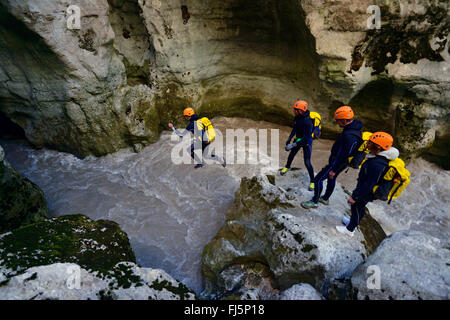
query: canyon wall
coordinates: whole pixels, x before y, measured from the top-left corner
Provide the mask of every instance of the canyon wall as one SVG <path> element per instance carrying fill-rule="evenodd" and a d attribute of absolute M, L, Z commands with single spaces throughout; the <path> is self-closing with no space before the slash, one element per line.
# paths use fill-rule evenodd
<path fill-rule="evenodd" d="M 143 146 L 156 141 L 169 121 L 182 126 L 181 110 L 190 105 L 206 116 L 237 116 L 283 124 L 291 124 L 291 104 L 298 99 L 308 100 L 312 109 L 323 114 L 324 137 L 333 138 L 338 130 L 332 118 L 335 107 L 349 103 L 369 130 L 387 130 L 395 135 L 397 145 L 405 156 L 423 154 L 448 169 L 450 84 L 448 35 L 450 31 L 447 1 L 356 1 L 268 0 L 246 1 L 125 0 L 31 1 L 7 0 L 0 7 L 0 111 L 23 128 L 27 139 L 35 145 L 69 152 L 81 157 L 89 155 L 103 155 L 131 145 L 138 151 Z M 80 29 L 67 27 L 74 12 L 66 11 L 72 4 L 80 8 Z M 379 30 L 372 17 L 380 9 Z"/>

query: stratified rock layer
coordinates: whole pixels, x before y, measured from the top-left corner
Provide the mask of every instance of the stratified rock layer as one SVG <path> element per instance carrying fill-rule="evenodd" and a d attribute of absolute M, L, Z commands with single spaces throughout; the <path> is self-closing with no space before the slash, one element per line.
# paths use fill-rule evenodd
<path fill-rule="evenodd" d="M 293 119 L 290 110 L 293 102 L 299 99 L 308 100 L 311 109 L 322 113 L 324 137 L 332 137 L 340 130 L 333 122 L 333 112 L 339 105 L 350 104 L 369 131 L 385 130 L 395 134 L 397 145 L 405 157 L 422 153 L 445 168 L 449 168 L 448 140 L 449 135 L 450 73 L 448 1 L 416 1 L 412 4 L 386 0 L 377 2 L 356 0 L 334 1 L 317 0 L 192 1 L 188 4 L 175 0 L 85 0 L 77 2 L 81 15 L 80 29 L 67 27 L 75 12 L 66 12 L 71 1 L 9 0 L 0 5 L 0 110 L 23 128 L 28 139 L 36 146 L 68 151 L 78 156 L 103 155 L 131 145 L 137 152 L 144 145 L 155 142 L 169 121 L 183 126 L 181 110 L 187 106 L 193 106 L 205 116 L 245 117 L 289 125 Z M 381 21 L 378 30 L 374 16 L 378 9 Z"/>

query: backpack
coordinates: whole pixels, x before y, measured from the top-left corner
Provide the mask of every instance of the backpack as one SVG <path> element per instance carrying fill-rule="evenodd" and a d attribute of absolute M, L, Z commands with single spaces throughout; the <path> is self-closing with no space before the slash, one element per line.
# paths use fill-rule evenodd
<path fill-rule="evenodd" d="M 399 196 L 410 182 L 410 172 L 406 169 L 404 161 L 399 158 L 390 161 L 387 168 L 385 173 L 378 183 L 373 189 L 374 194 L 374 198 L 384 201 L 390 200 L 388 202 L 389 205 L 391 201 Z"/>
<path fill-rule="evenodd" d="M 373 133 L 369 132 L 366 131 L 362 133 L 362 139 L 361 143 L 358 148 L 353 154 L 352 152 L 352 156 L 348 158 L 349 162 L 349 167 L 356 169 L 360 168 L 362 164 L 365 160 L 366 156 L 369 152 L 367 146 L 369 139 L 372 134 Z"/>
<path fill-rule="evenodd" d="M 206 136 L 208 140 L 207 141 L 208 143 L 212 142 L 215 138 L 216 136 L 214 126 L 213 128 L 211 121 L 206 117 L 204 117 L 196 121 L 198 130 L 204 130 Z M 203 137 L 199 137 L 200 140 L 203 141 L 202 138 Z"/>
<path fill-rule="evenodd" d="M 313 139 L 319 139 L 321 134 L 321 117 L 319 113 L 315 112 L 310 112 L 310 117 L 313 123 L 313 127 L 312 136 Z"/>

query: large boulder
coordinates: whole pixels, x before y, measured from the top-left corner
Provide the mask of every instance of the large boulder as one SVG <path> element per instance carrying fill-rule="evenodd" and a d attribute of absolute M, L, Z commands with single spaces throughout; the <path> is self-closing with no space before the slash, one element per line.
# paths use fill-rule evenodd
<path fill-rule="evenodd" d="M 224 297 L 249 288 L 248 279 L 257 274 L 259 279 L 271 278 L 272 290 L 271 294 L 276 295 L 275 289 L 283 291 L 298 283 L 308 283 L 318 290 L 326 289 L 326 284 L 334 278 L 350 277 L 354 269 L 366 259 L 384 238 L 385 234 L 379 225 L 368 215 L 357 230 L 353 238 L 338 233 L 335 226 L 340 224 L 342 215 L 348 215 L 349 209 L 346 199 L 346 194 L 339 184 L 330 200 L 331 206 L 320 205 L 317 209 L 305 210 L 300 206 L 300 202 L 309 199 L 311 195 L 306 186 L 309 180 L 304 170 L 292 172 L 285 176 L 263 175 L 251 178 L 242 178 L 240 189 L 236 192 L 235 201 L 227 213 L 227 220 L 222 228 L 214 238 L 204 249 L 202 256 L 202 269 L 205 281 L 205 295 L 215 295 Z M 256 264 L 260 265 L 260 272 L 254 272 Z M 373 224 L 368 228 L 367 223 Z"/>
<path fill-rule="evenodd" d="M 58 263 L 76 263 L 85 269 L 105 273 L 121 261 L 136 262 L 135 256 L 126 233 L 121 230 L 118 224 L 112 221 L 104 220 L 94 221 L 84 215 L 78 214 L 58 217 L 21 227 L 3 235 L 0 239 L 0 259 L 2 267 L 9 270 L 8 275 L 15 275 L 32 267 Z"/>
<path fill-rule="evenodd" d="M 0 234 L 17 228 L 21 226 L 44 220 L 49 218 L 49 214 L 47 204 L 42 191 L 32 182 L 18 173 L 8 162 L 5 158 L 5 154 L 3 149 L 0 145 Z"/>
<path fill-rule="evenodd" d="M 308 284 L 297 284 L 286 290 L 281 293 L 279 299 L 282 300 L 323 300 L 323 298 L 317 290 L 310 285 Z"/>
<path fill-rule="evenodd" d="M 355 271 L 351 279 L 351 283 L 358 299 L 383 300 L 448 300 L 450 296 L 450 275 L 448 271 L 449 253 L 449 243 L 418 231 L 409 230 L 395 232 L 384 240 L 372 255 L 361 265 Z M 377 284 L 376 278 L 379 274 L 379 287 L 375 288 Z"/>
<path fill-rule="evenodd" d="M 180 282 L 174 279 L 163 270 L 138 267 L 127 235 L 122 231 L 117 223 L 106 220 L 94 221 L 83 215 L 68 215 L 21 227 L 0 236 L 0 299 L 140 299 L 172 300 L 195 299 L 195 293 Z"/>
<path fill-rule="evenodd" d="M 136 259 L 127 235 L 122 231 L 117 223 L 106 220 L 94 221 L 83 215 L 67 215 L 22 227 L 0 236 L 0 299 L 140 299 L 173 300 L 196 299 L 195 293 L 180 282 L 174 279 L 163 270 L 139 267 L 136 263 Z"/>
<path fill-rule="evenodd" d="M 196 298 L 194 293 L 181 283 L 169 276 L 164 270 L 139 267 L 132 262 L 123 262 L 116 265 L 106 277 L 85 269 L 74 263 L 58 263 L 30 268 L 21 274 L 10 278 L 7 282 L 1 283 L 0 299 L 5 300 L 56 300 L 93 300 L 97 299 L 106 300 L 112 299 L 117 300 L 192 300 Z"/>

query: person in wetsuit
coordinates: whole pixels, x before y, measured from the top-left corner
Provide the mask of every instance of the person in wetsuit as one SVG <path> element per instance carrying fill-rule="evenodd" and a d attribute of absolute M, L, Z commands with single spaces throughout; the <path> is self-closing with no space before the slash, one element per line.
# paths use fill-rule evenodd
<path fill-rule="evenodd" d="M 366 157 L 367 160 L 362 164 L 358 177 L 358 183 L 351 196 L 347 201 L 351 206 L 351 218 L 342 217 L 342 223 L 346 226 L 336 226 L 337 231 L 353 237 L 355 228 L 359 225 L 364 216 L 366 205 L 375 199 L 373 189 L 381 180 L 389 167 L 389 161 L 396 159 L 399 155 L 398 149 L 392 147 L 393 141 L 393 137 L 387 133 L 383 132 L 376 132 L 369 137 L 368 148 L 370 152 Z"/>
<path fill-rule="evenodd" d="M 343 130 L 334 143 L 332 147 L 329 162 L 314 178 L 314 182 L 315 186 L 314 191 L 314 195 L 312 199 L 301 203 L 302 207 L 306 209 L 314 208 L 318 208 L 318 201 L 328 206 L 329 200 L 334 190 L 337 176 L 348 167 L 348 159 L 356 149 L 357 150 L 362 142 L 362 134 L 361 129 L 363 125 L 361 121 L 354 119 L 354 113 L 350 106 L 342 106 L 335 111 L 335 119 L 337 123 Z M 323 181 L 327 178 L 327 183 L 326 192 L 322 198 L 321 195 L 323 188 Z"/>
<path fill-rule="evenodd" d="M 187 126 L 184 131 L 180 131 L 171 123 L 168 124 L 169 128 L 171 128 L 178 136 L 182 137 L 191 132 L 194 136 L 194 141 L 190 147 L 190 153 L 196 164 L 194 167 L 196 169 L 204 166 L 204 163 L 198 157 L 195 153 L 196 150 L 202 150 L 202 155 L 206 158 L 214 159 L 220 163 L 224 167 L 226 167 L 226 163 L 225 158 L 218 156 L 214 154 L 209 154 L 208 149 L 213 140 L 209 140 L 206 132 L 206 128 L 202 125 L 199 126 L 197 122 L 200 121 L 200 117 L 196 114 L 193 108 L 186 108 L 183 112 L 185 119 L 189 121 Z"/>
<path fill-rule="evenodd" d="M 294 158 L 301 148 L 303 149 L 304 163 L 307 169 L 310 179 L 309 189 L 310 191 L 314 189 L 314 185 L 313 181 L 314 177 L 314 171 L 311 163 L 312 145 L 313 140 L 312 136 L 313 128 L 313 121 L 310 116 L 310 112 L 308 109 L 308 103 L 304 101 L 297 101 L 293 107 L 294 117 L 294 127 L 286 143 L 286 150 L 291 150 L 285 167 L 280 170 L 280 175 L 285 175 L 290 169 Z M 296 137 L 292 146 L 290 143 L 294 136 Z"/>

